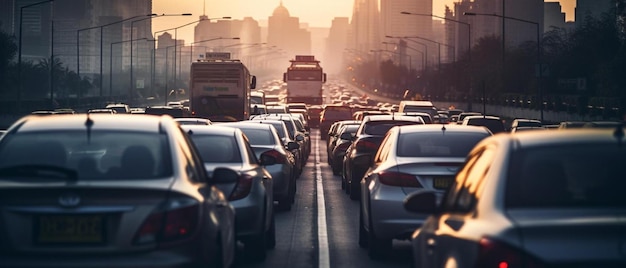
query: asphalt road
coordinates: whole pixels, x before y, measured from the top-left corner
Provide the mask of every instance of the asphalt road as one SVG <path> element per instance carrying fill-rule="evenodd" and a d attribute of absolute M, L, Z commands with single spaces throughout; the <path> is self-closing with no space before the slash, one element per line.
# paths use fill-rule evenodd
<path fill-rule="evenodd" d="M 297 183 L 297 191 L 295 204 L 290 211 L 276 212 L 276 229 L 277 243 L 275 249 L 269 251 L 266 260 L 262 262 L 255 262 L 246 259 L 242 250 L 238 251 L 235 267 L 300 267 L 304 268 L 353 267 L 410 267 L 410 244 L 406 241 L 394 241 L 394 253 L 388 259 L 373 261 L 368 257 L 367 250 L 359 247 L 358 242 L 358 231 L 359 201 L 352 201 L 341 189 L 341 181 L 339 176 L 333 176 L 332 171 L 326 161 L 326 154 L 325 141 L 319 139 L 319 133 L 318 129 L 312 129 L 312 151 L 305 168 Z"/>

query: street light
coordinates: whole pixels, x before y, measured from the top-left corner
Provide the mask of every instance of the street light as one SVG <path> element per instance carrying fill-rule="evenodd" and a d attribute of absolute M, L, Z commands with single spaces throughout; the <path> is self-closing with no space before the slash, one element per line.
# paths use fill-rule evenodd
<path fill-rule="evenodd" d="M 147 14 L 145 15 L 139 15 L 117 21 L 109 23 L 102 25 L 84 28 L 77 30 L 76 39 L 77 48 L 76 51 L 77 55 L 76 56 L 77 60 L 76 65 L 77 63 L 77 75 L 80 79 L 80 32 L 100 28 L 100 66 L 99 70 L 100 84 L 99 86 L 100 90 L 100 97 L 104 96 L 103 95 L 103 63 L 103 33 L 104 27 L 110 26 L 116 24 L 131 20 L 142 17 L 152 17 L 158 14 Z"/>
<path fill-rule="evenodd" d="M 378 50 L 370 50 L 370 52 L 388 52 L 402 56 L 402 54 L 401 53 L 389 50 L 384 50 L 380 49 Z M 412 68 L 412 64 L 411 66 L 412 59 L 411 55 L 405 55 L 409 57 L 409 70 L 413 69 Z"/>
<path fill-rule="evenodd" d="M 184 13 L 180 14 L 162 14 L 153 16 L 146 18 L 131 21 L 131 25 L 130 29 L 131 33 L 130 38 L 131 41 L 130 46 L 130 77 L 129 98 L 130 101 L 134 100 L 133 95 L 133 90 L 135 86 L 135 84 L 133 80 L 133 43 L 132 41 L 134 37 L 134 23 L 137 22 L 151 19 L 159 17 L 172 16 L 190 16 L 193 14 L 189 13 Z"/>
<path fill-rule="evenodd" d="M 147 38 L 139 38 L 141 39 L 130 40 L 126 40 L 115 42 L 110 43 L 110 59 L 109 66 L 110 64 L 109 75 L 109 98 L 113 97 L 112 96 L 112 81 L 113 73 L 112 69 L 113 63 L 113 55 L 112 48 L 113 50 L 113 45 L 118 44 L 129 42 L 131 42 L 141 40 L 147 40 Z"/>
<path fill-rule="evenodd" d="M 38 2 L 26 5 L 20 7 L 20 14 L 19 29 L 18 52 L 18 78 L 17 103 L 17 112 L 20 113 L 21 111 L 21 102 L 22 80 L 22 44 L 23 28 L 22 24 L 23 18 L 23 10 L 26 8 L 52 2 L 55 0 L 48 0 L 44 1 Z"/>
<path fill-rule="evenodd" d="M 491 16 L 500 18 L 505 19 L 509 19 L 521 22 L 532 24 L 536 26 L 537 51 L 537 71 L 538 69 L 537 77 L 538 97 L 539 101 L 540 113 L 540 119 L 543 123 L 544 117 L 543 111 L 544 109 L 543 107 L 544 105 L 542 87 L 542 75 L 543 71 L 541 57 L 541 37 L 540 26 L 538 22 L 530 21 L 528 20 L 494 14 L 482 13 L 464 12 L 463 14 L 467 16 Z"/>
<path fill-rule="evenodd" d="M 423 62 L 423 68 L 426 72 L 428 65 L 428 55 L 427 50 L 428 52 L 428 46 L 425 44 L 414 40 L 408 39 L 407 40 L 423 46 L 424 46 L 424 50 L 423 55 L 424 53 Z M 404 40 L 405 38 L 406 37 L 390 36 L 387 35 L 386 38 L 396 38 Z"/>

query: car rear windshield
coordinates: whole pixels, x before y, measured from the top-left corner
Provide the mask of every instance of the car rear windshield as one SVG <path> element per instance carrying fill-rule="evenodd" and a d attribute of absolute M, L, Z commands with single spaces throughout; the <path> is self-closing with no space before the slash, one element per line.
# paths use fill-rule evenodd
<path fill-rule="evenodd" d="M 624 165 L 626 161 L 626 147 L 615 142 L 610 144 L 584 144 L 530 148 L 520 151 L 510 162 L 511 167 L 506 185 L 505 204 L 506 208 L 557 208 L 580 207 L 618 207 L 622 208 L 626 206 L 626 196 L 623 192 L 626 187 L 626 169 Z"/>
<path fill-rule="evenodd" d="M 326 109 L 323 113 L 323 117 L 326 119 L 330 119 L 334 120 L 339 119 L 341 120 L 346 119 L 351 119 L 352 117 L 352 112 L 350 108 L 348 107 L 345 108 L 341 107 L 334 107 L 331 109 Z"/>
<path fill-rule="evenodd" d="M 250 144 L 253 145 L 275 145 L 275 139 L 272 132 L 268 129 L 258 129 L 244 128 L 240 128 L 243 133 L 247 136 Z"/>
<path fill-rule="evenodd" d="M 241 163 L 243 162 L 235 136 L 209 135 L 204 135 L 199 134 L 190 136 L 195 145 L 204 163 Z"/>
<path fill-rule="evenodd" d="M 122 180 L 151 179 L 172 176 L 172 161 L 166 134 L 143 132 L 93 130 L 88 132 L 82 131 L 28 132 L 7 136 L 0 145 L 0 169 L 26 165 L 38 165 L 64 168 L 76 171 L 78 180 Z"/>
<path fill-rule="evenodd" d="M 361 134 L 373 135 L 382 136 L 386 134 L 388 130 L 395 126 L 410 125 L 419 124 L 414 121 L 407 121 L 391 120 L 388 121 L 370 121 L 364 124 Z"/>
<path fill-rule="evenodd" d="M 398 140 L 397 151 L 397 156 L 402 157 L 466 157 L 473 147 L 484 138 L 490 135 L 487 133 L 457 133 L 430 132 L 426 133 L 401 133 Z"/>

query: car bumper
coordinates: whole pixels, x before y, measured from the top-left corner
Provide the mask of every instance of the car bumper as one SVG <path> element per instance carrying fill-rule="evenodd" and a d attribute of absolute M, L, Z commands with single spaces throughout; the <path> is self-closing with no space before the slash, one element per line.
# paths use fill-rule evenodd
<path fill-rule="evenodd" d="M 409 239 L 413 232 L 423 224 L 429 214 L 418 214 L 409 212 L 404 209 L 403 204 L 406 195 L 400 187 L 396 189 L 375 189 L 370 196 L 370 214 L 372 227 L 377 237 L 389 239 Z"/>

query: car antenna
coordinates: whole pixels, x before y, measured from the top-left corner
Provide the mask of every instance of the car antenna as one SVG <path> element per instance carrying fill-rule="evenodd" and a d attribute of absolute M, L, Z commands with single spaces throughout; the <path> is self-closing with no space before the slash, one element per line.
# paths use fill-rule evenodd
<path fill-rule="evenodd" d="M 85 122 L 85 125 L 87 129 L 87 141 L 88 145 L 90 143 L 91 129 L 94 123 L 92 119 L 90 119 L 90 115 L 91 114 L 87 113 L 87 118 Z"/>
<path fill-rule="evenodd" d="M 621 148 L 622 144 L 622 140 L 624 137 L 625 136 L 624 131 L 624 123 L 622 123 L 618 125 L 616 130 L 614 131 L 613 135 L 617 140 L 618 138 L 618 144 Z"/>

